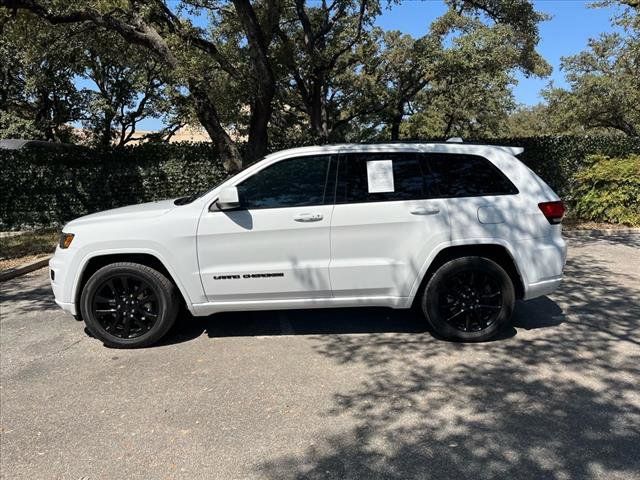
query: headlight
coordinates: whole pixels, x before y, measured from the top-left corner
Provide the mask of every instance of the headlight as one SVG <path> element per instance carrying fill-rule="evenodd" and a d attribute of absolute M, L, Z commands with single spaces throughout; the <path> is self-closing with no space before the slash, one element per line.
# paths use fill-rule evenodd
<path fill-rule="evenodd" d="M 71 245 L 73 238 L 74 240 L 74 235 L 75 234 L 62 232 L 60 235 L 59 243 L 59 247 L 62 249 L 66 249 L 67 248 Z"/>

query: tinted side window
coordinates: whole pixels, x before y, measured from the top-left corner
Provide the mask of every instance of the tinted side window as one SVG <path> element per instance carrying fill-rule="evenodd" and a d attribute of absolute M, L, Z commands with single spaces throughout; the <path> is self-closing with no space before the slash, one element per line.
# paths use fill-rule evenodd
<path fill-rule="evenodd" d="M 251 209 L 291 207 L 323 204 L 330 156 L 310 156 L 284 160 L 270 166 L 255 174 L 237 186 L 240 198 L 244 208 Z"/>
<path fill-rule="evenodd" d="M 420 154 L 421 162 L 425 175 L 425 185 L 430 197 L 466 197 L 496 195 L 517 194 L 518 190 L 504 174 L 487 159 L 476 155 L 446 154 L 437 154 Z"/>
<path fill-rule="evenodd" d="M 424 191 L 423 178 L 419 161 L 414 153 L 408 152 L 406 153 L 369 153 L 345 154 L 340 159 L 340 168 L 337 189 L 336 203 L 355 203 L 385 201 L 394 201 L 424 198 Z M 368 180 L 368 169 L 373 168 L 367 162 L 391 161 L 393 178 L 393 191 L 372 192 Z"/>

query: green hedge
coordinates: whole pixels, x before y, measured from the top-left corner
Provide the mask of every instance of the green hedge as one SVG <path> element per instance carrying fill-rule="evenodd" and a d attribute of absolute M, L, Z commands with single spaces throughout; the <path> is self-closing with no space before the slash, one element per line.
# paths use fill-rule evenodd
<path fill-rule="evenodd" d="M 0 185 L 2 200 L 0 207 L 0 229 L 61 225 L 72 219 L 85 214 L 126 205 L 190 194 L 209 188 L 228 176 L 218 161 L 210 144 L 145 144 L 139 146 L 109 151 L 78 149 L 62 152 L 55 152 L 40 150 L 12 151 L 0 150 L 0 167 L 2 174 Z"/>
<path fill-rule="evenodd" d="M 640 154 L 640 138 L 636 137 L 588 136 L 561 136 L 557 137 L 539 137 L 502 139 L 494 141 L 499 145 L 510 145 L 524 147 L 524 152 L 518 157 L 542 178 L 565 200 L 572 204 L 577 199 L 575 174 L 586 165 L 588 156 L 597 154 L 612 157 L 624 157 L 630 154 Z"/>
<path fill-rule="evenodd" d="M 576 215 L 581 219 L 624 224 L 632 226 L 640 226 L 640 155 L 630 155 L 624 158 L 612 158 L 601 155 L 595 155 L 587 158 L 588 165 L 578 172 L 575 177 L 577 182 L 575 193 L 577 198 L 575 206 Z"/>
<path fill-rule="evenodd" d="M 16 151 L 0 150 L 0 192 L 2 199 L 0 206 L 0 230 L 59 225 L 84 214 L 125 205 L 184 195 L 207 189 L 224 179 L 227 175 L 210 144 L 146 144 L 138 146 L 108 151 L 79 149 L 65 152 L 54 152 L 38 150 Z M 623 137 L 566 137 L 509 138 L 484 141 L 492 144 L 522 146 L 526 151 L 518 157 L 550 184 L 559 195 L 568 200 L 574 199 L 577 190 L 575 173 L 583 168 L 589 155 L 598 154 L 613 157 L 625 157 L 631 154 L 640 154 L 640 139 Z"/>

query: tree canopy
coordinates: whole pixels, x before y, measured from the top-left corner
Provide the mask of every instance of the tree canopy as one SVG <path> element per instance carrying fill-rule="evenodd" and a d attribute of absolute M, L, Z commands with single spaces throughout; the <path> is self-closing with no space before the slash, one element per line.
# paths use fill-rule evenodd
<path fill-rule="evenodd" d="M 545 77 L 551 69 L 537 51 L 539 24 L 547 18 L 528 0 L 445 0 L 447 10 L 418 38 L 377 27 L 374 20 L 388 4 L 372 0 L 181 0 L 176 3 L 159 0 L 0 0 L 0 135 L 36 137 L 59 141 L 73 140 L 72 124 L 85 126 L 94 145 L 123 145 L 131 141 L 141 118 L 162 118 L 167 130 L 156 137 L 170 136 L 180 125 L 199 123 L 207 132 L 228 169 L 235 170 L 265 154 L 270 145 L 296 141 L 327 142 L 410 137 L 487 136 L 504 134 L 505 128 L 518 130 L 524 111 L 516 108 L 512 92 L 516 73 Z M 589 51 L 563 61 L 571 90 L 548 89 L 546 112 L 553 108 L 555 128 L 598 127 L 615 128 L 635 136 L 638 131 L 638 23 L 633 6 L 618 21 L 627 34 L 611 34 L 591 42 Z M 600 105 L 580 101 L 598 94 Z"/>
<path fill-rule="evenodd" d="M 556 134 L 573 134 L 602 133 L 635 137 L 640 136 L 640 3 L 636 0 L 607 0 L 592 5 L 593 9 L 604 5 L 618 7 L 618 12 L 612 19 L 612 32 L 590 39 L 585 50 L 575 55 L 561 58 L 561 68 L 567 81 L 567 87 L 559 87 L 551 84 L 541 93 L 545 101 L 535 106 L 517 108 L 506 120 L 504 130 L 514 136 L 530 136 L 537 133 Z"/>
<path fill-rule="evenodd" d="M 635 2 L 635 6 L 626 10 L 614 20 L 614 24 L 620 31 L 603 34 L 598 38 L 589 40 L 588 49 L 576 55 L 562 58 L 562 68 L 566 73 L 569 89 L 550 87 L 545 93 L 549 108 L 559 120 L 562 128 L 569 129 L 579 126 L 585 129 L 595 129 L 614 130 L 630 136 L 640 136 L 640 28 L 639 5 Z"/>

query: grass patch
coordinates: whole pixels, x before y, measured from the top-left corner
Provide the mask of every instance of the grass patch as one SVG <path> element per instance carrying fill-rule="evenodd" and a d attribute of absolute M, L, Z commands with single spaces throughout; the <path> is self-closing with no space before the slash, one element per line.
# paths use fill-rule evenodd
<path fill-rule="evenodd" d="M 14 236 L 0 238 L 0 260 L 5 260 L 37 255 L 52 253 L 55 249 L 59 235 L 59 229 L 43 229 Z"/>

